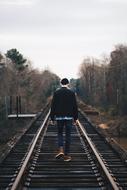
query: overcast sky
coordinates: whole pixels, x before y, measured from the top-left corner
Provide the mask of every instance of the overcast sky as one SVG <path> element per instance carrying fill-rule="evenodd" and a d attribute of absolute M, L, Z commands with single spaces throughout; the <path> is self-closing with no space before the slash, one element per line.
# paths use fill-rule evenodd
<path fill-rule="evenodd" d="M 127 43 L 127 0 L 0 0 L 0 49 L 4 54 L 9 49 L 16 48 L 26 57 L 32 61 L 35 68 L 44 69 L 48 67 L 54 72 L 61 77 L 77 77 L 78 68 L 85 56 L 94 56 L 98 58 L 104 53 L 109 54 L 117 43 Z"/>

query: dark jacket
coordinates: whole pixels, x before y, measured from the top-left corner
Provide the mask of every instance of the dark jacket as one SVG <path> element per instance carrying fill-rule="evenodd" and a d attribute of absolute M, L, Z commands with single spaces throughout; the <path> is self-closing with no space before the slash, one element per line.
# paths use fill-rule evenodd
<path fill-rule="evenodd" d="M 56 116 L 57 117 L 62 117 L 66 116 L 69 117 L 73 117 L 75 121 L 76 119 L 77 121 L 78 115 L 78 111 L 77 104 L 76 100 L 75 93 L 69 89 L 65 87 L 63 87 L 61 88 L 54 93 L 51 105 L 51 110 L 50 114 L 51 120 L 54 120 Z"/>

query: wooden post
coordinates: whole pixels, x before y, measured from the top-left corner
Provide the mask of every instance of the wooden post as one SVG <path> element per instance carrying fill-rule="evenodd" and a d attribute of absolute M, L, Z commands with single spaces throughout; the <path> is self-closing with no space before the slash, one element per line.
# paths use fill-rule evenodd
<path fill-rule="evenodd" d="M 19 112 L 21 115 L 21 96 L 19 96 Z"/>
<path fill-rule="evenodd" d="M 19 98 L 20 97 L 16 96 L 16 111 L 17 117 L 18 119 L 19 107 L 19 100 L 18 102 Z"/>
<path fill-rule="evenodd" d="M 12 96 L 10 96 L 10 104 L 9 111 L 10 113 L 8 114 L 12 114 Z"/>
<path fill-rule="evenodd" d="M 7 101 L 7 97 L 5 95 L 5 111 L 6 119 L 8 119 L 8 108 Z"/>

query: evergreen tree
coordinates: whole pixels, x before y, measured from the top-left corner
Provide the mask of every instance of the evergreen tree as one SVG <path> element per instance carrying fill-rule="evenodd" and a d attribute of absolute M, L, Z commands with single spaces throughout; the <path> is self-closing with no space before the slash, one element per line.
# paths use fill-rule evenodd
<path fill-rule="evenodd" d="M 27 62 L 26 58 L 25 60 L 22 54 L 20 53 L 18 53 L 20 52 L 16 50 L 18 49 L 11 49 L 7 51 L 6 56 L 6 57 L 10 58 L 14 65 L 17 70 L 20 71 L 24 70 L 27 66 L 26 62 Z"/>

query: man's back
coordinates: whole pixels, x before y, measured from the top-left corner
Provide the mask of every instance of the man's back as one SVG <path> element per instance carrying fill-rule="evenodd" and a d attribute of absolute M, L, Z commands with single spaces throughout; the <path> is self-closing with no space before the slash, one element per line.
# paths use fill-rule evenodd
<path fill-rule="evenodd" d="M 77 119 L 77 105 L 75 96 L 74 92 L 69 89 L 65 87 L 63 87 L 61 88 L 55 92 L 53 97 L 51 109 L 51 118 L 52 116 L 61 117 L 74 117 L 72 118 Z"/>

